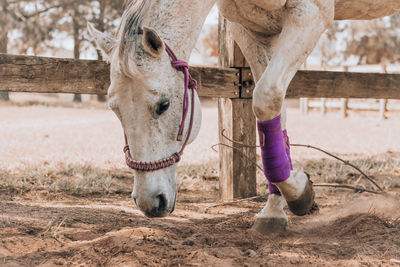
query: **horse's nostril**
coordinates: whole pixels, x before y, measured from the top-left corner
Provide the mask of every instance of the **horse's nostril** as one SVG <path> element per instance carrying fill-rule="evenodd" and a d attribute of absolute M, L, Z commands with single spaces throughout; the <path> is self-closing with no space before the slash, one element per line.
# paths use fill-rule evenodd
<path fill-rule="evenodd" d="M 135 204 L 137 204 L 136 198 L 134 197 L 133 199 Z"/>
<path fill-rule="evenodd" d="M 147 199 L 146 198 L 142 200 L 140 197 L 137 200 L 137 204 L 141 211 L 142 210 L 147 217 L 163 217 L 167 216 L 171 212 L 168 206 L 169 205 L 168 200 L 165 194 L 161 193 L 162 194 L 155 195 L 151 198 Z M 135 197 L 134 200 L 136 201 Z"/>
<path fill-rule="evenodd" d="M 162 212 L 166 210 L 166 199 L 164 195 L 162 194 L 159 195 L 155 198 L 159 199 L 159 203 L 158 210 L 160 212 Z"/>

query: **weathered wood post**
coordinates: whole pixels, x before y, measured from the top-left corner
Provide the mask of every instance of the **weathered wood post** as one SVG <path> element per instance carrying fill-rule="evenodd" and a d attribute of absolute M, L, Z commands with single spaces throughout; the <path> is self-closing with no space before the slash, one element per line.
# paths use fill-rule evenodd
<path fill-rule="evenodd" d="M 309 98 L 301 98 L 302 104 L 302 108 L 301 110 L 302 114 L 308 115 L 309 111 Z"/>
<path fill-rule="evenodd" d="M 346 118 L 348 115 L 348 98 L 342 98 L 341 97 L 340 114 L 342 118 Z"/>
<path fill-rule="evenodd" d="M 320 99 L 321 105 L 320 111 L 321 115 L 326 115 L 327 111 L 326 102 L 326 98 L 322 98 Z"/>
<path fill-rule="evenodd" d="M 379 118 L 382 120 L 386 119 L 387 104 L 388 100 L 386 99 L 380 99 L 379 106 Z M 386 64 L 381 64 L 382 72 L 386 74 L 388 73 L 387 66 Z"/>
<path fill-rule="evenodd" d="M 256 162 L 256 151 L 255 147 L 244 147 L 229 141 L 222 136 L 222 131 L 228 137 L 236 141 L 253 146 L 256 144 L 256 120 L 252 110 L 251 91 L 242 91 L 243 80 L 248 80 L 251 75 L 247 64 L 243 55 L 238 46 L 231 38 L 229 32 L 229 24 L 220 14 L 219 25 L 219 66 L 224 68 L 231 67 L 240 69 L 239 74 L 239 94 L 236 99 L 219 98 L 218 102 L 219 122 L 219 136 L 220 142 L 232 147 L 220 146 L 220 192 L 222 200 L 230 200 L 236 198 L 242 198 L 256 196 L 256 167 L 251 161 Z"/>
<path fill-rule="evenodd" d="M 382 120 L 387 119 L 386 115 L 387 107 L 388 100 L 386 99 L 380 99 L 379 106 L 379 118 Z"/>
<path fill-rule="evenodd" d="M 350 101 L 346 98 L 341 98 L 340 112 L 340 116 L 343 118 L 346 118 L 348 115 L 348 101 Z M 349 72 L 349 67 L 350 66 L 346 65 L 342 67 L 344 72 Z"/>

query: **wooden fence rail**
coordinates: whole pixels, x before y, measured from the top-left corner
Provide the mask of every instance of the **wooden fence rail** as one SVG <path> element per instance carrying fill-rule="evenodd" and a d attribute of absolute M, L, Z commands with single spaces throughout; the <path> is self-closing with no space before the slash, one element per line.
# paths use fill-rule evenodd
<path fill-rule="evenodd" d="M 56 93 L 106 94 L 109 83 L 109 66 L 104 62 L 92 60 L 81 60 L 24 56 L 0 54 L 0 91 L 21 92 Z M 342 98 L 373 98 L 400 99 L 400 74 L 362 73 L 318 71 L 299 71 L 288 88 L 287 98 L 311 97 Z M 235 99 L 240 98 L 251 98 L 251 93 L 254 87 L 251 77 L 242 81 L 240 77 L 250 77 L 246 75 L 241 75 L 241 72 L 249 73 L 248 68 L 229 68 L 225 69 L 204 67 L 191 67 L 190 71 L 199 82 L 199 95 L 203 96 Z"/>
<path fill-rule="evenodd" d="M 13 55 L 0 54 L 0 91 L 21 92 L 52 93 L 69 93 L 92 94 L 106 94 L 109 85 L 110 67 L 105 62 L 93 60 L 81 60 Z M 239 69 L 227 69 L 196 67 L 190 69 L 192 75 L 197 79 L 199 86 L 199 94 L 205 96 L 235 98 L 239 96 L 239 87 L 238 83 Z"/>

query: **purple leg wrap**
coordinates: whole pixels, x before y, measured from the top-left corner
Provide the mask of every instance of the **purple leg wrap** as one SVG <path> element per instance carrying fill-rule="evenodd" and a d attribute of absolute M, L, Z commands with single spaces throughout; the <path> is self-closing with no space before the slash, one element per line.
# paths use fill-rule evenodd
<path fill-rule="evenodd" d="M 288 158 L 290 165 L 290 170 L 293 170 L 292 159 L 291 161 L 290 150 L 290 141 L 286 130 L 283 130 L 283 135 L 285 146 L 286 154 Z"/>
<path fill-rule="evenodd" d="M 268 180 L 268 188 L 269 194 L 281 195 L 281 194 L 277 186 L 273 184 Z"/>
<path fill-rule="evenodd" d="M 286 154 L 289 160 L 290 165 L 290 169 L 293 170 L 291 158 L 290 153 L 290 143 L 288 135 L 286 130 L 283 130 L 283 138 L 284 138 Z M 279 190 L 277 186 L 276 186 L 271 182 L 268 179 L 268 185 L 269 193 L 272 194 L 281 195 Z"/>
<path fill-rule="evenodd" d="M 290 158 L 289 141 L 287 137 L 286 131 L 282 131 L 281 126 L 280 116 L 279 116 L 269 121 L 257 123 L 260 139 L 261 153 L 264 169 L 264 173 L 268 180 L 269 188 L 269 192 L 273 194 L 280 194 L 278 188 L 271 183 L 282 182 L 289 178 L 292 167 Z"/>

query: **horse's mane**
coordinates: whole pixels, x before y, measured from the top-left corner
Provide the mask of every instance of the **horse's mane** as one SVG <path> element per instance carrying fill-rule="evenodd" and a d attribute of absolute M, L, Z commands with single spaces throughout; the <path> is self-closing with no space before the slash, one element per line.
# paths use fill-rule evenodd
<path fill-rule="evenodd" d="M 151 0 L 125 0 L 124 6 L 124 10 L 118 32 L 118 38 L 119 44 L 118 51 L 118 55 L 120 62 L 121 68 L 121 72 L 130 77 L 136 77 L 138 76 L 135 70 L 131 70 L 128 63 L 131 55 L 132 50 L 135 46 L 135 36 L 138 35 L 139 29 L 141 29 L 143 21 L 145 15 L 149 9 L 151 4 Z"/>

